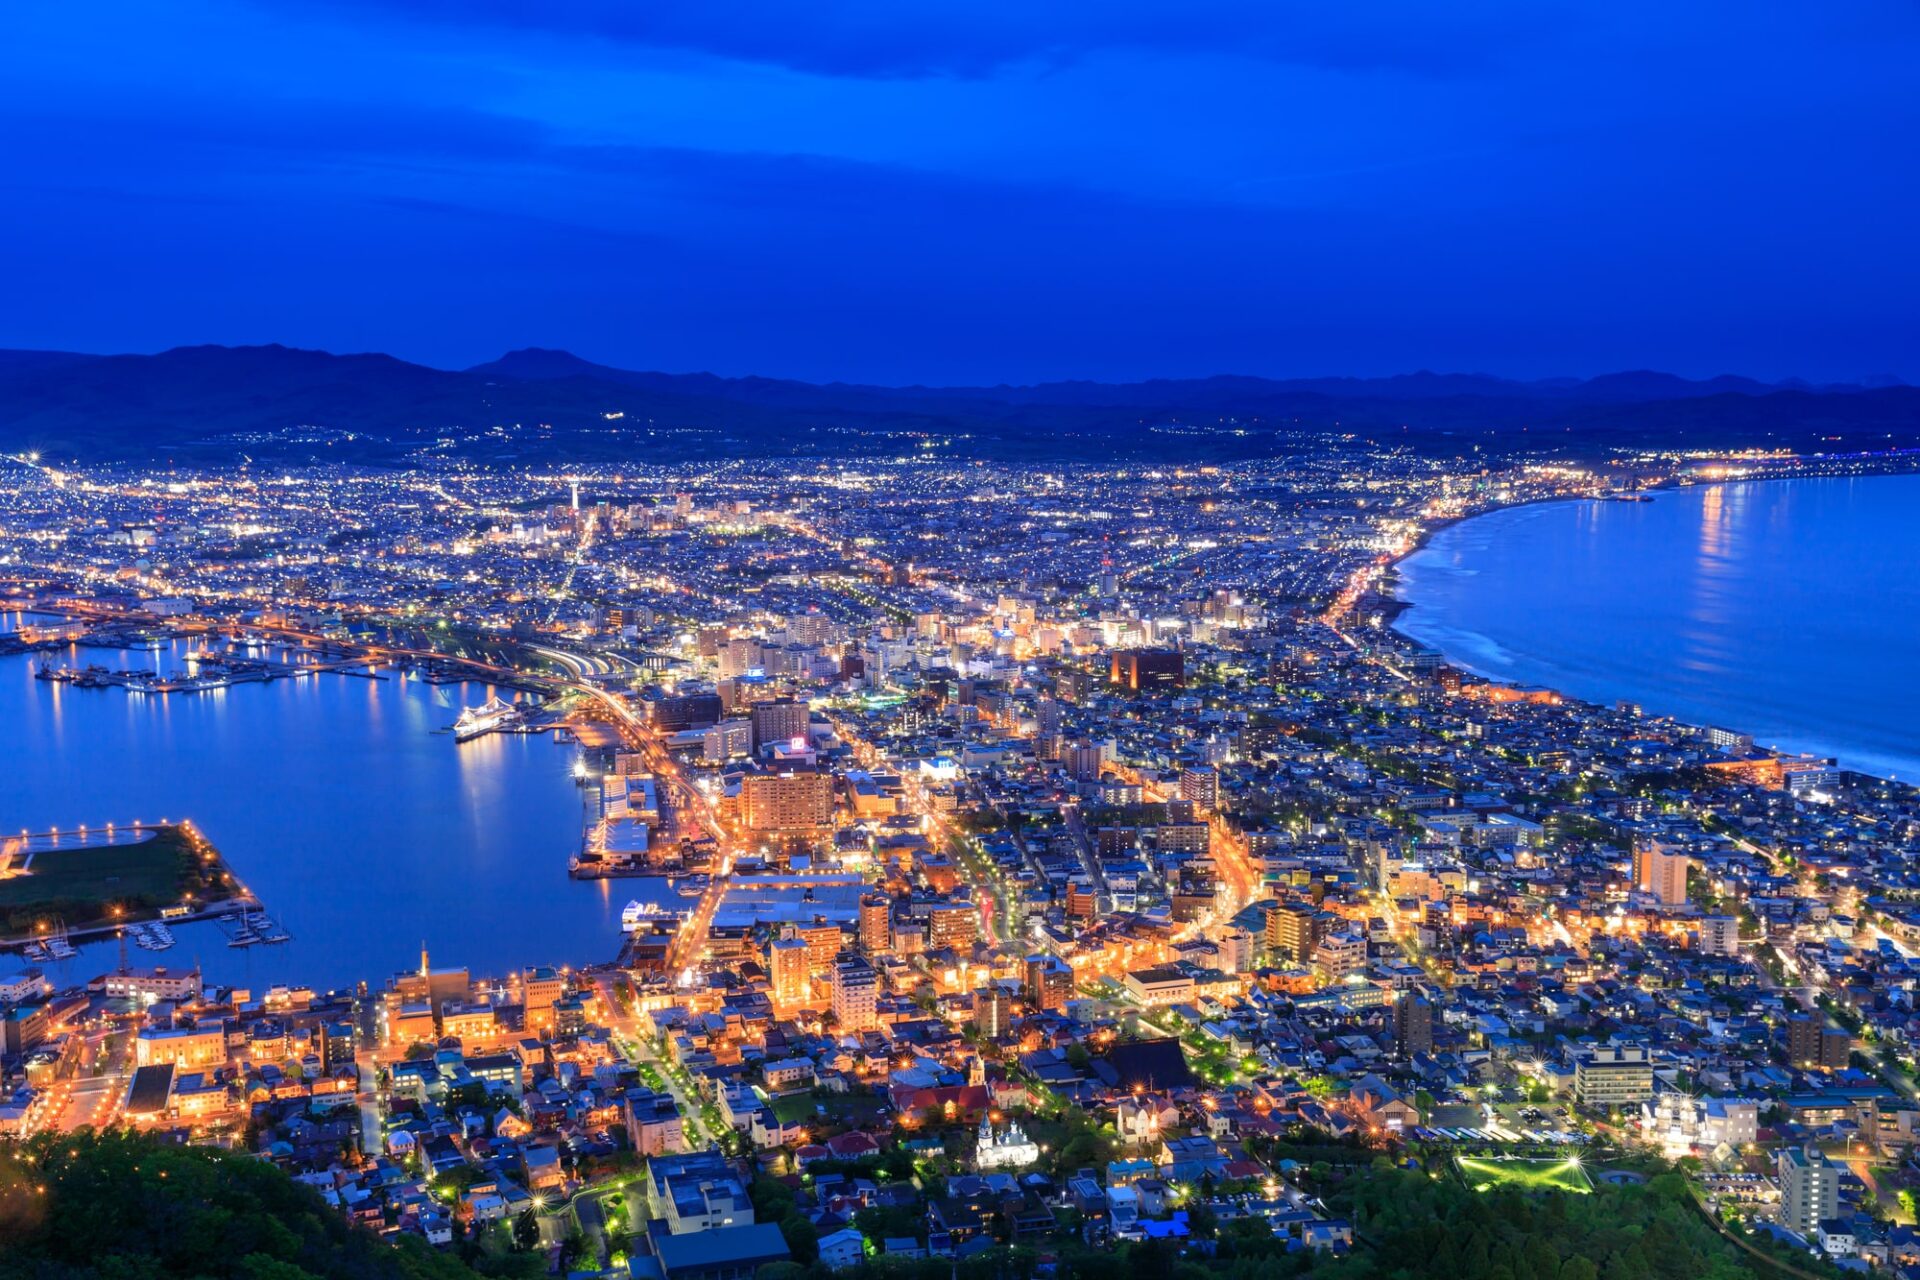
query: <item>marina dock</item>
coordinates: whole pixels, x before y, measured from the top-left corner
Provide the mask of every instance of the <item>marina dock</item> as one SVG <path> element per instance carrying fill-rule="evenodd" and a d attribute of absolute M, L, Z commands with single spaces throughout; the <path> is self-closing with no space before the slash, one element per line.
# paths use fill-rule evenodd
<path fill-rule="evenodd" d="M 39 680 L 65 684 L 77 688 L 120 688 L 136 694 L 162 694 L 207 692 L 236 685 L 323 674 L 335 674 L 382 680 L 387 679 L 387 674 L 368 669 L 375 661 L 362 655 L 317 662 L 286 662 L 242 656 L 231 651 L 203 649 L 188 657 L 194 673 L 175 676 L 162 676 L 153 669 L 113 669 L 94 664 L 81 667 L 37 666 L 33 675 Z"/>

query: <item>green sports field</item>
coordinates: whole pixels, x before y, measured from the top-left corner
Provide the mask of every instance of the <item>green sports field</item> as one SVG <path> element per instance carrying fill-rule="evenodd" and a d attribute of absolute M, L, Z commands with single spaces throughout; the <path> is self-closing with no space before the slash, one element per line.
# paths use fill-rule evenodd
<path fill-rule="evenodd" d="M 1563 1159 L 1496 1159 L 1461 1156 L 1456 1158 L 1455 1164 L 1469 1187 L 1482 1191 L 1504 1186 L 1533 1191 L 1557 1190 L 1571 1193 L 1586 1194 L 1592 1191 L 1592 1184 L 1577 1158 Z"/>
<path fill-rule="evenodd" d="M 132 842 L 44 850 L 33 853 L 25 874 L 0 879 L 0 932 L 28 932 L 46 916 L 58 915 L 71 929 L 113 918 L 141 919 L 177 902 L 190 893 L 202 899 L 225 891 L 224 867 L 210 849 L 197 853 L 193 838 L 177 826 L 153 829 L 145 838 Z"/>

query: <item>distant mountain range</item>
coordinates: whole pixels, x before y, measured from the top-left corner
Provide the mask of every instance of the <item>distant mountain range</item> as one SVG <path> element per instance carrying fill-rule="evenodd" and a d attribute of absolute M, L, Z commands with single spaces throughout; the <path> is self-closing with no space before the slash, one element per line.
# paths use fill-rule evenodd
<path fill-rule="evenodd" d="M 1383 378 L 1270 379 L 1244 376 L 979 387 L 893 387 L 625 370 L 593 363 L 563 351 L 528 348 L 462 371 L 439 370 L 378 354 L 338 355 L 272 345 L 183 347 L 152 355 L 94 356 L 67 352 L 0 351 L 0 449 L 88 461 L 396 461 L 423 452 L 497 463 L 567 460 L 644 462 L 739 456 L 889 456 L 920 451 L 1031 460 L 1140 459 L 1229 460 L 1311 449 L 1319 437 L 1352 435 L 1436 452 L 1587 453 L 1619 446 L 1778 447 L 1860 450 L 1920 446 L 1920 389 L 1888 380 L 1859 384 L 1765 383 L 1732 375 L 1696 381 L 1656 371 L 1630 371 L 1586 379 L 1511 380 L 1483 374 L 1415 373 Z"/>

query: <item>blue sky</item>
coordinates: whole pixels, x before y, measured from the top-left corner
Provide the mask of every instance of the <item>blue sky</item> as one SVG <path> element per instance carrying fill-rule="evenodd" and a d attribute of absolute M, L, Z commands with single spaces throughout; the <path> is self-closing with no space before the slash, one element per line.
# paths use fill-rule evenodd
<path fill-rule="evenodd" d="M 899 382 L 1474 370 L 1529 376 L 1641 367 L 1838 379 L 1890 373 L 1919 381 L 1920 8 L 1911 1 L 1563 4 L 1540 0 L 1104 3 L 528 3 L 524 0 L 304 0 L 144 3 L 15 1 L 0 9 L 0 345 L 105 351 L 264 340 L 464 366 L 522 345 L 558 346 L 623 366 Z"/>

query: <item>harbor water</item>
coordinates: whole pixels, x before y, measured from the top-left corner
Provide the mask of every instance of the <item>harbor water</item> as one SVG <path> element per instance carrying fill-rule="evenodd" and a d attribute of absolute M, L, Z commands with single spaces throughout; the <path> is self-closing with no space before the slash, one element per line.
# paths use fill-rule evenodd
<path fill-rule="evenodd" d="M 293 940 L 236 949 L 212 922 L 176 927 L 176 946 L 158 954 L 128 946 L 130 964 L 187 968 L 199 961 L 210 980 L 260 989 L 282 983 L 338 988 L 364 979 L 376 987 L 396 970 L 416 966 L 424 943 L 434 962 L 498 976 L 528 964 L 599 963 L 618 953 L 620 912 L 630 897 L 664 899 L 671 891 L 663 880 L 574 881 L 566 871 L 581 831 L 581 798 L 572 776 L 576 752 L 547 735 L 495 734 L 458 744 L 448 730 L 464 706 L 482 703 L 497 690 L 481 682 L 436 685 L 390 672 L 387 679 L 319 674 L 194 693 L 142 694 L 117 688 L 85 689 L 33 678 L 35 665 L 180 671 L 197 641 L 169 641 L 161 651 L 84 648 L 0 659 L 0 833 L 190 818 Z M 119 949 L 111 942 L 85 945 L 77 958 L 54 965 L 56 981 L 80 982 L 114 967 Z M 0 971 L 24 961 L 0 957 Z"/>

